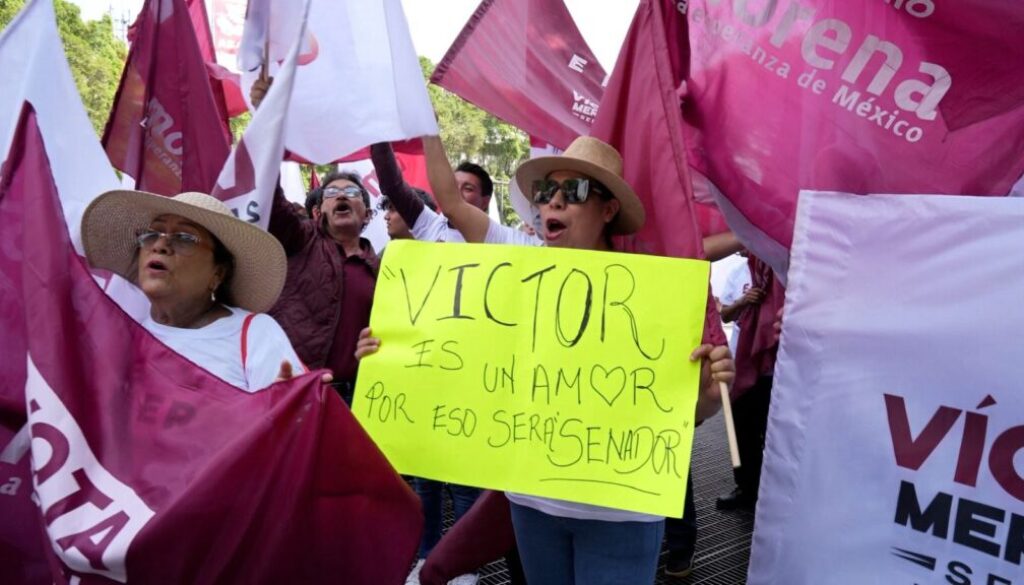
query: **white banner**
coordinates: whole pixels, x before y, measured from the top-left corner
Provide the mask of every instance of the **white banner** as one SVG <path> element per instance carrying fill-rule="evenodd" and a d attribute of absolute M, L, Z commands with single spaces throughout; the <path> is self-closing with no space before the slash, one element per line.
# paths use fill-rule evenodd
<path fill-rule="evenodd" d="M 406 139 L 439 133 L 422 73 L 399 0 L 313 0 L 295 82 L 295 90 L 289 113 L 285 144 L 289 151 L 311 162 L 324 164 L 337 160 L 373 143 Z M 249 89 L 258 75 L 265 51 L 269 49 L 271 75 L 277 75 L 275 66 L 294 37 L 296 8 L 290 0 L 252 0 L 250 4 L 245 31 L 238 53 L 243 82 L 243 94 L 249 100 Z"/>
<path fill-rule="evenodd" d="M 264 230 L 268 228 L 274 193 L 279 183 L 280 163 L 284 156 L 284 145 L 290 105 L 293 97 L 297 65 L 303 36 L 306 30 L 306 18 L 311 0 L 305 0 L 298 13 L 300 18 L 298 28 L 293 30 L 291 49 L 277 73 L 277 78 L 223 167 L 212 195 L 225 203 L 237 217 L 257 225 Z"/>
<path fill-rule="evenodd" d="M 1007 585 L 1024 583 L 1024 354 L 1024 199 L 923 196 L 858 196 L 804 192 L 800 199 L 793 246 L 783 332 L 776 371 L 749 576 L 749 584 L 909 585 L 931 583 Z"/>
<path fill-rule="evenodd" d="M 0 36 L 0 157 L 0 162 L 7 157 L 24 101 L 29 101 L 35 109 L 72 239 L 77 250 L 81 253 L 79 221 L 85 208 L 95 197 L 108 190 L 118 189 L 119 182 L 86 113 L 67 62 L 57 28 L 52 0 L 30 0 Z"/>

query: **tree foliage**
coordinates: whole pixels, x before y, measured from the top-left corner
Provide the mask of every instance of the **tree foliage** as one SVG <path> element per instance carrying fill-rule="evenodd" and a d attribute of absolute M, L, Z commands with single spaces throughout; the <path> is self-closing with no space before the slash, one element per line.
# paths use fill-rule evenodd
<path fill-rule="evenodd" d="M 529 140 L 525 133 L 476 107 L 443 88 L 430 84 L 427 88 L 437 116 L 442 139 L 453 164 L 467 160 L 483 166 L 492 175 L 504 223 L 509 224 L 519 223 L 518 217 L 512 208 L 509 200 L 508 183 L 516 167 L 529 156 Z M 420 64 L 425 78 L 429 79 L 435 67 L 426 57 L 420 57 Z"/>
<path fill-rule="evenodd" d="M 54 4 L 58 29 L 76 85 L 91 121 L 98 134 L 102 133 L 110 111 L 127 55 L 127 46 L 114 35 L 112 19 L 107 14 L 100 20 L 84 22 L 78 6 L 66 0 L 54 0 Z M 0 29 L 4 28 L 17 14 L 25 4 L 25 0 L 0 0 Z"/>

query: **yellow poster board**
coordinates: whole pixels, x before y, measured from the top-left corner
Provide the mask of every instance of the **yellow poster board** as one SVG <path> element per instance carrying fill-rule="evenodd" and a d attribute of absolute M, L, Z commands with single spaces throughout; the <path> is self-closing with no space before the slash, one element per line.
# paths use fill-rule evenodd
<path fill-rule="evenodd" d="M 700 365 L 688 359 L 702 338 L 710 270 L 708 262 L 638 255 L 548 248 L 394 241 L 388 245 L 378 277 L 371 322 L 374 336 L 382 339 L 379 352 L 361 361 L 353 412 L 400 474 L 680 518 L 690 460 Z"/>

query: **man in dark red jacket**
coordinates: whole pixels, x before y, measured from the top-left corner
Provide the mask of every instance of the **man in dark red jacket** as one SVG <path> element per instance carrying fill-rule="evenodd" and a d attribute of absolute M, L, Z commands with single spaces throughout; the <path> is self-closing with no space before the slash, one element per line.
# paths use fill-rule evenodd
<path fill-rule="evenodd" d="M 359 332 L 369 324 L 379 259 L 370 242 L 361 235 L 372 216 L 369 194 L 355 173 L 335 172 L 324 178 L 318 220 L 306 219 L 296 211 L 280 189 L 276 192 L 268 229 L 282 244 L 288 257 L 288 273 L 283 291 L 270 313 L 284 329 L 302 361 L 311 369 L 326 367 L 334 373 L 334 385 L 347 403 L 351 404 L 358 363 L 353 354 Z"/>

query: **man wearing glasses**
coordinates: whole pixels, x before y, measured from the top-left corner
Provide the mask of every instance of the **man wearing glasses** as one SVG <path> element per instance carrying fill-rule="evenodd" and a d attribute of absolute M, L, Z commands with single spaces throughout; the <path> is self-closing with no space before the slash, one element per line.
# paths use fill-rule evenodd
<path fill-rule="evenodd" d="M 356 173 L 334 171 L 324 178 L 321 196 L 316 205 L 318 218 L 310 222 L 294 209 L 279 188 L 275 196 L 268 229 L 281 243 L 288 257 L 288 269 L 284 290 L 270 313 L 282 326 L 305 365 L 312 369 L 326 367 L 334 373 L 334 385 L 345 401 L 351 405 L 358 363 L 353 354 L 360 330 L 368 326 L 379 260 L 371 244 L 362 234 L 373 215 L 369 194 Z"/>

